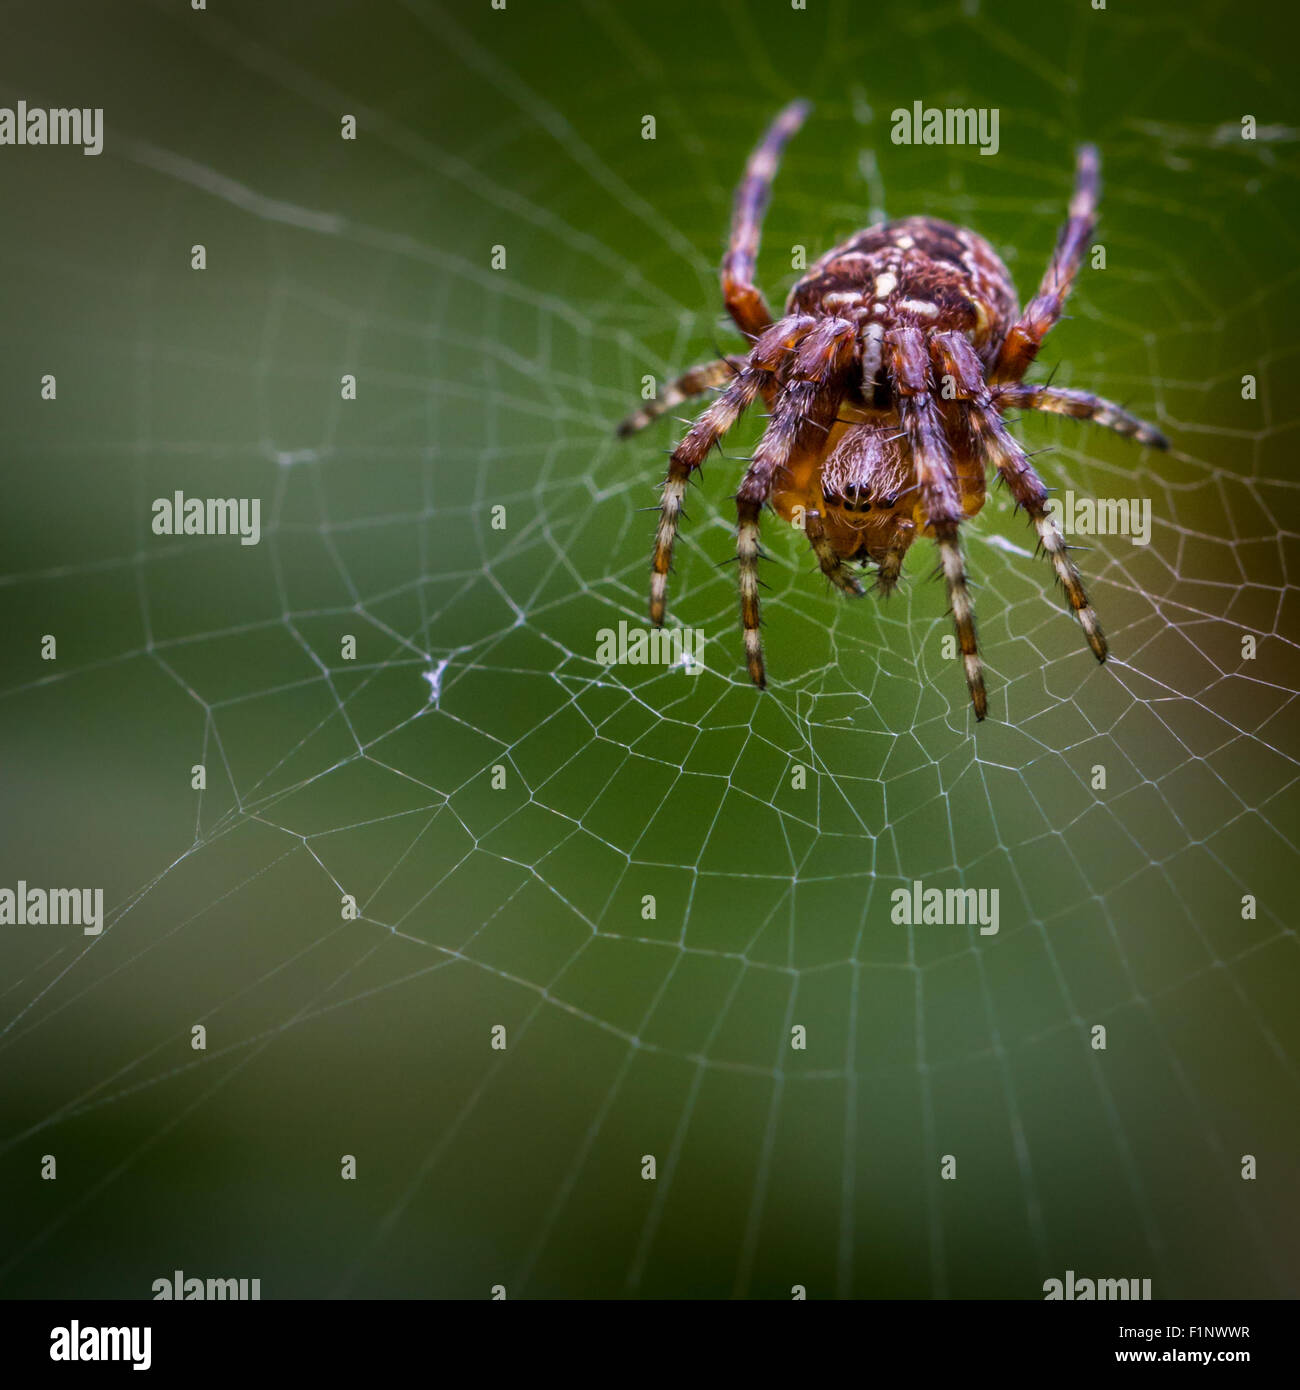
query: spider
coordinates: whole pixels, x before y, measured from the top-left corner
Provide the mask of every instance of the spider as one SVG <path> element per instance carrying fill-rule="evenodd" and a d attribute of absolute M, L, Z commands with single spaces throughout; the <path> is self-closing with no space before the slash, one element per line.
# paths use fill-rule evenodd
<path fill-rule="evenodd" d="M 809 104 L 798 100 L 781 111 L 753 152 L 736 193 L 729 244 L 720 272 L 724 302 L 751 349 L 694 367 L 618 427 L 620 436 L 632 434 L 684 400 L 719 390 L 673 450 L 663 491 L 653 556 L 649 615 L 656 626 L 664 621 L 668 573 L 686 486 L 713 447 L 757 399 L 766 403 L 770 421 L 737 491 L 737 552 L 741 618 L 749 676 L 759 689 L 766 685 L 759 612 L 760 513 L 765 504 L 803 529 L 824 575 L 847 596 L 865 592 L 846 560 L 875 564 L 877 590 L 887 595 L 898 583 L 906 551 L 920 533 L 934 538 L 976 718 L 986 718 L 987 698 L 958 528 L 983 507 L 987 466 L 995 467 L 1018 508 L 1024 507 L 1095 657 L 1104 662 L 1108 647 L 1076 566 L 1048 511 L 1048 491 L 1002 419 L 1007 409 L 1040 410 L 1088 420 L 1156 449 L 1170 447 L 1160 432 L 1111 402 L 1085 391 L 1022 383 L 1046 334 L 1059 319 L 1094 228 L 1100 181 L 1096 147 L 1079 147 L 1070 209 L 1038 292 L 1021 313 L 1009 271 L 986 240 L 966 229 L 925 216 L 868 227 L 820 258 L 790 292 L 784 316 L 774 321 L 754 277 L 761 223 L 782 149 L 808 116 Z"/>

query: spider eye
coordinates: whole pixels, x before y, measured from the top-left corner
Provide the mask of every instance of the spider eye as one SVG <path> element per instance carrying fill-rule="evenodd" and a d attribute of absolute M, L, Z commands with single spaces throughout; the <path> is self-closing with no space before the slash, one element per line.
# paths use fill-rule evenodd
<path fill-rule="evenodd" d="M 850 485 L 841 492 L 825 494 L 827 504 L 838 509 L 854 511 L 871 511 L 872 503 L 867 489 L 860 485 Z"/>

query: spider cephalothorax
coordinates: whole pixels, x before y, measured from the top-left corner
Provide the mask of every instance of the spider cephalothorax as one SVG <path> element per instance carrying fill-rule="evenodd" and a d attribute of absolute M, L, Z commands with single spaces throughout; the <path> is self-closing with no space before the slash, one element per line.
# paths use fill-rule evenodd
<path fill-rule="evenodd" d="M 1080 148 L 1070 211 L 1037 295 L 1021 314 L 1009 272 L 987 242 L 973 232 L 918 216 L 869 228 L 823 256 L 792 289 L 784 316 L 774 322 L 753 277 L 761 220 L 780 152 L 808 113 L 804 102 L 783 110 L 752 155 L 737 194 L 721 281 L 727 308 L 752 345 L 748 355 L 723 358 L 689 370 L 648 408 L 624 420 L 619 433 L 630 434 L 686 398 L 722 388 L 673 452 L 664 488 L 651 581 L 651 619 L 663 623 L 668 570 L 686 485 L 707 454 L 751 404 L 762 398 L 771 418 L 737 493 L 739 583 L 748 668 L 755 685 L 765 685 L 758 603 L 759 518 L 764 503 L 804 529 L 824 575 L 848 595 L 864 592 L 845 560 L 872 561 L 881 591 L 895 587 L 907 548 L 921 532 L 936 540 L 976 717 L 985 718 L 987 701 L 957 529 L 984 505 L 986 468 L 993 466 L 1028 514 L 1098 661 L 1106 658 L 1106 642 L 1068 550 L 1049 516 L 1047 490 L 1001 418 L 1006 408 L 1045 410 L 1093 421 L 1150 446 L 1169 447 L 1159 432 L 1107 401 L 1086 392 L 1021 383 L 1046 333 L 1057 322 L 1095 224 L 1100 169 L 1094 147 Z"/>

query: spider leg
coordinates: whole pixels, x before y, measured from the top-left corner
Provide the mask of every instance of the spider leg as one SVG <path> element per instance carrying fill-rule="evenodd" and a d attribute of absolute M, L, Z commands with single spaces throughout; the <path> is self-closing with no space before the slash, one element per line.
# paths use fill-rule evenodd
<path fill-rule="evenodd" d="M 918 506 L 927 529 L 934 533 L 963 661 L 964 671 L 977 720 L 983 720 L 987 713 L 987 698 L 978 646 L 974 615 L 958 534 L 964 514 L 960 490 L 941 413 L 929 389 L 929 366 L 924 335 L 915 327 L 901 327 L 886 335 L 891 375 L 897 387 L 900 418 L 908 440 L 919 497 Z"/>
<path fill-rule="evenodd" d="M 1165 450 L 1170 447 L 1169 442 L 1155 427 L 1130 414 L 1109 400 L 1081 390 L 1010 382 L 994 387 L 991 392 L 993 403 L 1000 408 L 1020 408 L 1060 414 L 1094 423 L 1147 446 Z"/>
<path fill-rule="evenodd" d="M 1038 292 L 1006 335 L 990 375 L 992 382 L 1019 381 L 1033 362 L 1047 333 L 1058 321 L 1096 224 L 1096 211 L 1100 188 L 1099 156 L 1095 146 L 1083 145 L 1077 152 L 1075 185 L 1067 220 L 1062 228 Z"/>
<path fill-rule="evenodd" d="M 628 415 L 617 427 L 618 437 L 627 437 L 647 427 L 664 414 L 690 399 L 700 396 L 710 389 L 727 385 L 745 365 L 745 359 L 737 356 L 727 356 L 690 368 L 661 390 L 655 398 L 640 409 Z"/>
<path fill-rule="evenodd" d="M 753 684 L 763 689 L 766 683 L 760 631 L 758 560 L 760 556 L 760 515 L 776 481 L 798 450 L 807 446 L 810 436 L 824 435 L 836 417 L 843 392 L 845 371 L 853 359 L 855 326 L 844 320 L 818 319 L 798 347 L 793 365 L 788 365 L 777 394 L 771 419 L 737 492 L 737 552 L 741 618 L 748 671 Z M 761 339 L 754 353 L 759 356 L 764 343 Z"/>
<path fill-rule="evenodd" d="M 662 625 L 665 616 L 667 580 L 686 487 L 693 472 L 700 467 L 711 449 L 730 429 L 761 392 L 767 372 L 748 365 L 741 370 L 718 398 L 697 418 L 671 456 L 663 491 L 653 554 L 650 594 L 650 619 L 657 626 Z"/>
<path fill-rule="evenodd" d="M 770 195 L 771 187 L 783 148 L 800 127 L 811 108 L 809 102 L 795 101 L 781 111 L 749 158 L 743 178 L 735 196 L 729 245 L 721 267 L 721 283 L 727 309 L 742 332 L 753 338 L 768 328 L 772 322 L 771 313 L 761 292 L 753 282 L 762 221 Z"/>
<path fill-rule="evenodd" d="M 992 457 L 1015 502 L 1026 510 L 1035 526 L 1042 549 L 1050 559 L 1088 643 L 1098 662 L 1106 661 L 1108 649 L 1104 634 L 1086 593 L 1081 574 L 1071 558 L 1066 543 L 1047 509 L 1048 492 L 1021 447 L 994 412 L 977 408 L 971 412 L 976 432 L 983 439 L 987 454 Z"/>
<path fill-rule="evenodd" d="M 748 497 L 745 486 L 737 497 L 737 541 L 738 581 L 741 603 L 741 617 L 748 671 L 752 682 L 762 690 L 766 685 L 760 628 L 758 561 L 760 557 L 760 510 L 771 485 L 771 479 L 747 474 Z"/>
<path fill-rule="evenodd" d="M 686 487 L 693 472 L 701 466 L 713 446 L 718 443 L 759 395 L 770 393 L 777 368 L 810 330 L 814 321 L 805 315 L 781 320 L 762 335 L 725 390 L 697 418 L 671 456 L 662 494 L 660 513 L 653 554 L 650 596 L 650 619 L 657 626 L 662 625 L 665 616 L 667 580 Z"/>
<path fill-rule="evenodd" d="M 937 334 L 932 344 L 938 363 L 957 383 L 956 396 L 961 402 L 973 443 L 980 456 L 992 462 L 1007 486 L 1017 506 L 1025 508 L 1035 526 L 1041 546 L 1050 559 L 1090 647 L 1099 662 L 1104 662 L 1109 651 L 1098 618 L 1088 599 L 1081 576 L 1047 508 L 1048 493 L 1018 441 L 1008 431 L 994 405 L 995 394 L 1001 400 L 1003 388 L 988 389 L 983 383 L 979 360 L 970 344 L 958 333 Z"/>
<path fill-rule="evenodd" d="M 993 461 L 1017 505 L 1024 508 L 1035 526 L 1041 547 L 1051 561 L 1091 650 L 1100 663 L 1106 660 L 1108 647 L 1097 616 L 1090 603 L 1079 571 L 1069 554 L 1067 545 L 1047 509 L 1048 492 L 1023 450 L 994 411 L 976 406 L 970 413 L 971 423 L 983 453 Z"/>
<path fill-rule="evenodd" d="M 830 542 L 820 513 L 814 510 L 805 512 L 804 523 L 805 533 L 824 575 L 838 588 L 851 597 L 862 597 L 865 591 L 857 578 L 843 561 Z"/>
<path fill-rule="evenodd" d="M 909 521 L 906 543 L 901 543 L 888 550 L 878 564 L 873 589 L 883 597 L 887 597 L 894 592 L 899 582 L 907 549 L 911 543 L 911 532 L 914 526 Z"/>

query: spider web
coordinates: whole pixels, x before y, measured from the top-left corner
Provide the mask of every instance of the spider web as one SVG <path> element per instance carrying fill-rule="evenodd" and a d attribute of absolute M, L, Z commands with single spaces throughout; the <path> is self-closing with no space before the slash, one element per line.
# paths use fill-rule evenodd
<path fill-rule="evenodd" d="M 105 155 L 4 167 L 14 201 L 8 450 L 17 462 L 3 598 L 24 643 L 6 682 L 6 879 L 107 885 L 103 937 L 6 929 L 1 1047 L 6 1067 L 4 1293 L 140 1296 L 170 1271 L 262 1277 L 264 1295 L 753 1296 L 1037 1296 L 1050 1276 L 1152 1277 L 1158 1298 L 1295 1294 L 1297 1124 L 1294 1008 L 1295 566 L 1295 112 L 1226 5 L 1175 17 L 964 4 L 860 24 L 851 5 L 660 7 L 442 7 L 415 0 L 378 18 L 345 6 L 143 10 L 112 31 L 88 8 L 75 55 L 33 26 L 3 80 L 6 101 L 62 92 L 112 53 Z M 888 604 L 829 595 L 800 536 L 766 519 L 766 694 L 748 686 L 737 632 L 729 493 L 763 422 L 745 421 L 690 495 L 669 611 L 706 635 L 705 671 L 598 664 L 598 630 L 643 622 L 652 507 L 676 423 L 616 443 L 611 427 L 657 379 L 737 345 L 720 318 L 715 271 L 741 161 L 775 108 L 800 92 L 818 100 L 778 179 L 758 271 L 774 305 L 808 259 L 870 219 L 921 211 L 982 231 L 1031 294 L 1069 197 L 1072 145 L 1085 133 L 1103 149 L 1105 271 L 1086 269 L 1042 359 L 1058 381 L 1126 401 L 1174 441 L 1168 456 L 1044 415 L 1017 425 L 1051 486 L 1152 502 L 1151 545 L 1101 536 L 1081 560 L 1114 656 L 1098 670 L 1001 492 L 965 530 L 992 705 L 977 731 L 924 543 Z M 172 493 L 263 498 L 261 546 L 150 535 L 148 501 Z M 1002 151 L 890 145 L 888 111 L 912 102 L 1000 108 Z M 893 925 L 890 893 L 913 882 L 1000 891 L 1000 930 Z M 58 406 L 28 402 L 39 371 L 59 373 Z M 58 1182 L 35 1182 L 42 1154 L 59 1158 Z M 58 662 L 37 658 L 42 633 L 59 634 Z"/>

